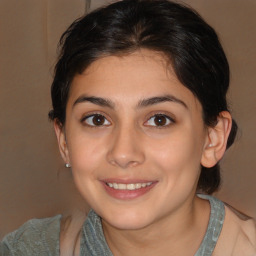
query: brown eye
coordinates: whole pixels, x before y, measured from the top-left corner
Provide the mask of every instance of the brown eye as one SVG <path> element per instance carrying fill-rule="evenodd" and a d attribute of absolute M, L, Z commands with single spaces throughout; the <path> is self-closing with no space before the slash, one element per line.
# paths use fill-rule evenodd
<path fill-rule="evenodd" d="M 95 115 L 91 115 L 85 118 L 85 121 L 87 125 L 92 126 L 105 126 L 110 125 L 110 123 L 103 115 L 97 114 L 93 114 Z"/>
<path fill-rule="evenodd" d="M 146 122 L 147 127 L 148 126 L 162 127 L 170 125 L 169 124 L 173 122 L 173 120 L 169 117 L 165 115 L 161 114 L 157 114 L 153 116 Z"/>
<path fill-rule="evenodd" d="M 97 126 L 102 125 L 104 124 L 105 118 L 103 116 L 99 115 L 95 115 L 92 119 L 93 124 Z"/>
<path fill-rule="evenodd" d="M 156 117 L 155 115 L 154 122 L 157 126 L 162 126 L 166 125 L 167 122 L 167 118 L 165 116 L 161 115 L 157 115 Z"/>

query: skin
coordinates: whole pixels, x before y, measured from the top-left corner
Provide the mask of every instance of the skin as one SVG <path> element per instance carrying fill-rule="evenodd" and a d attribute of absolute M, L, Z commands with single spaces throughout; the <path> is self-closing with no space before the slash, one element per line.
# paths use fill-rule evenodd
<path fill-rule="evenodd" d="M 55 122 L 55 129 L 59 144 L 61 154 L 65 162 L 71 164 L 75 183 L 82 196 L 86 199 L 90 206 L 101 216 L 104 233 L 107 241 L 114 255 L 189 255 L 196 252 L 204 236 L 209 218 L 210 209 L 208 201 L 200 199 L 196 196 L 197 183 L 200 173 L 200 164 L 210 168 L 218 162 L 225 152 L 226 143 L 231 126 L 231 118 L 228 112 L 221 112 L 216 127 L 205 127 L 202 118 L 202 106 L 194 95 L 179 82 L 175 74 L 163 55 L 147 50 L 141 50 L 129 55 L 104 57 L 94 62 L 81 74 L 75 76 L 72 84 L 66 109 L 66 122 L 64 127 Z M 133 198 L 115 198 L 108 193 L 105 188 L 105 181 L 112 182 L 117 181 L 121 183 L 153 182 L 151 189 L 144 194 Z M 94 115 L 100 115 L 98 124 Z M 104 100 L 95 100 L 96 97 Z"/>

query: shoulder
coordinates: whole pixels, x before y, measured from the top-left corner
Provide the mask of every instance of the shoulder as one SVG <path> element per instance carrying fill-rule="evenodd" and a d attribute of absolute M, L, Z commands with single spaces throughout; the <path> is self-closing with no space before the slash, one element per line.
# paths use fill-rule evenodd
<path fill-rule="evenodd" d="M 55 255 L 59 250 L 59 238 L 60 226 L 61 214 L 51 218 L 39 219 L 33 219 L 28 221 L 24 224 L 18 229 L 9 234 L 4 237 L 0 244 L 0 255 Z"/>
<path fill-rule="evenodd" d="M 234 212 L 232 208 L 225 206 L 225 218 L 222 230 L 215 251 L 215 256 L 223 255 L 223 252 L 225 252 L 225 255 L 240 256 L 240 255 L 249 256 L 256 256 L 256 224 L 254 219 L 248 218 L 243 218 L 241 215 Z"/>
<path fill-rule="evenodd" d="M 67 216 L 63 216 L 61 221 L 60 242 L 60 254 L 65 253 L 65 255 L 80 255 L 80 247 L 81 235 L 83 223 L 84 223 L 86 218 L 86 214 L 83 212 L 79 211 L 75 211 L 70 215 Z"/>

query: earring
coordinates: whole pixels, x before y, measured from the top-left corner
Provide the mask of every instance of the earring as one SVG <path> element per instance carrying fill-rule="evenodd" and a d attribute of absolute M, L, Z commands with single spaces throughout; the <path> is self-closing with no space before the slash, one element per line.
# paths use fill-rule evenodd
<path fill-rule="evenodd" d="M 208 147 L 213 147 L 213 144 L 209 144 Z"/>
<path fill-rule="evenodd" d="M 67 168 L 71 168 L 71 165 L 68 163 L 66 163 L 65 166 Z"/>

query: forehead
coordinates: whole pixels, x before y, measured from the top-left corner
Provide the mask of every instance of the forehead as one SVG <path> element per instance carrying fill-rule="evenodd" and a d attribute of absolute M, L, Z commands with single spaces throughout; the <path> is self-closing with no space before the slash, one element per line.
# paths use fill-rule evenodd
<path fill-rule="evenodd" d="M 122 56 L 110 56 L 101 58 L 92 63 L 83 73 L 75 76 L 72 83 L 70 91 L 69 103 L 74 101 L 82 94 L 99 97 L 108 98 L 115 102 L 122 100 L 122 103 L 132 103 L 137 102 L 142 99 L 162 95 L 168 95 L 170 94 L 177 98 L 180 98 L 189 105 L 194 105 L 200 109 L 200 104 L 191 91 L 186 88 L 177 78 L 170 63 L 164 54 L 146 50 L 141 50 L 131 54 Z"/>

